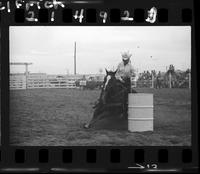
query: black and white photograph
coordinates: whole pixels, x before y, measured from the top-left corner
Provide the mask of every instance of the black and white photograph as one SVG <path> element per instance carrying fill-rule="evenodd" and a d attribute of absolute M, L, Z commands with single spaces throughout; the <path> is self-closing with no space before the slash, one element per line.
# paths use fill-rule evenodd
<path fill-rule="evenodd" d="M 9 85 L 10 101 L 9 122 L 10 126 L 9 131 L 10 145 L 19 146 L 191 146 L 191 46 L 191 26 L 186 26 L 9 26 Z"/>

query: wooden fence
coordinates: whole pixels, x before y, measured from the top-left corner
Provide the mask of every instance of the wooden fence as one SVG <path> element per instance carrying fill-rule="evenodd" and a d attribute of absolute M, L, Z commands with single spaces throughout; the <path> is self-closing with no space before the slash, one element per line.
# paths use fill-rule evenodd
<path fill-rule="evenodd" d="M 19 75 L 15 74 L 17 75 L 10 75 L 10 89 L 26 89 L 26 76 L 24 75 Z"/>
<path fill-rule="evenodd" d="M 76 80 L 80 80 L 82 77 L 82 75 L 57 75 L 37 74 L 30 74 L 26 76 L 25 74 L 10 74 L 10 89 L 26 89 L 45 88 L 78 88 L 76 85 Z M 156 87 L 154 83 L 155 83 L 155 79 L 151 80 L 137 80 L 133 78 L 131 79 L 132 83 L 132 88 L 136 87 L 140 88 L 145 87 L 150 88 L 154 88 Z M 190 87 L 191 85 L 190 80 L 188 80 L 188 81 L 188 84 L 185 85 Z"/>
<path fill-rule="evenodd" d="M 44 74 L 38 75 L 28 75 L 26 78 L 26 75 L 22 74 L 11 74 L 10 77 L 10 89 L 26 89 L 45 88 L 76 88 L 75 82 L 77 79 L 77 77 L 70 77 L 66 75 L 61 76 L 57 75 L 48 75 Z"/>

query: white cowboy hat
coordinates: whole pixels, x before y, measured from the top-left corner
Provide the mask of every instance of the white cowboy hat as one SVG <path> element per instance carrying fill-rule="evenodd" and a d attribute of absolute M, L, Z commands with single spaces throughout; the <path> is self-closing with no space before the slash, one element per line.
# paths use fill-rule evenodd
<path fill-rule="evenodd" d="M 130 57 L 133 55 L 128 52 L 130 51 L 125 52 L 121 53 L 122 57 L 123 60 L 127 60 L 131 58 Z"/>

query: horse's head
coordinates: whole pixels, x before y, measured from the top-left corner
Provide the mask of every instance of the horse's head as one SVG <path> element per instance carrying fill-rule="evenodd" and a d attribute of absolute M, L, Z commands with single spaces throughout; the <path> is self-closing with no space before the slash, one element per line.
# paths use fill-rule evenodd
<path fill-rule="evenodd" d="M 105 68 L 106 72 L 106 76 L 104 77 L 103 90 L 106 91 L 109 89 L 110 89 L 111 86 L 113 86 L 113 84 L 116 80 L 115 73 L 116 75 L 117 70 L 115 71 L 109 71 L 106 69 Z"/>
<path fill-rule="evenodd" d="M 127 90 L 126 89 L 122 83 L 117 79 L 115 75 L 116 75 L 117 70 L 115 71 L 110 71 L 106 70 L 106 77 L 105 75 L 103 86 L 101 95 L 100 99 L 103 104 L 120 102 L 124 100 L 124 97 Z"/>
<path fill-rule="evenodd" d="M 107 99 L 111 93 L 112 90 L 113 92 L 113 88 L 115 85 L 115 83 L 117 80 L 115 76 L 115 75 L 117 71 L 109 71 L 106 69 L 105 68 L 106 72 L 106 76 L 104 78 L 103 86 L 102 91 L 101 98 L 104 104 L 105 102 L 106 104 Z"/>

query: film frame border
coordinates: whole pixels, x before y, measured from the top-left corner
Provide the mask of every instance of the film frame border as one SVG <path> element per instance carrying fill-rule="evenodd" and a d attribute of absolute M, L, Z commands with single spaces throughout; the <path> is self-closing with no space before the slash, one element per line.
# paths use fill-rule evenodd
<path fill-rule="evenodd" d="M 9 43 L 8 38 L 9 34 L 8 29 L 9 25 L 16 26 L 62 26 L 88 26 L 92 25 L 97 26 L 146 26 L 183 26 L 187 25 L 191 26 L 192 54 L 192 80 L 192 94 L 192 145 L 190 146 L 178 146 L 174 147 L 166 146 L 150 146 L 146 147 L 134 146 L 130 147 L 124 146 L 106 146 L 102 147 L 98 146 L 76 147 L 44 146 L 11 146 L 9 143 L 9 101 L 8 97 L 9 91 L 9 59 L 2 59 L 1 69 L 2 75 L 2 82 L 1 100 L 2 111 L 1 125 L 2 129 L 2 138 L 0 170 L 4 172 L 21 171 L 25 170 L 28 172 L 46 171 L 61 172 L 77 172 L 82 170 L 93 169 L 93 171 L 101 171 L 103 172 L 121 170 L 134 171 L 138 169 L 127 167 L 144 167 L 142 171 L 152 171 L 154 170 L 153 166 L 146 167 L 148 165 L 157 164 L 161 171 L 173 171 L 181 172 L 192 169 L 196 172 L 198 163 L 197 128 L 198 115 L 197 110 L 197 81 L 196 83 L 197 76 L 195 44 L 194 11 L 194 4 L 188 1 L 183 1 L 177 0 L 170 3 L 161 4 L 160 2 L 149 1 L 147 5 L 142 4 L 145 0 L 140 3 L 129 3 L 133 5 L 133 9 L 148 9 L 152 6 L 153 2 L 157 8 L 162 10 L 166 17 L 166 8 L 167 10 L 167 14 L 168 22 L 159 22 L 152 24 L 142 22 L 126 23 L 109 21 L 105 24 L 99 23 L 98 19 L 96 23 L 64 23 L 58 19 L 54 22 L 44 23 L 31 23 L 27 22 L 17 23 L 14 20 L 14 13 L 7 17 L 5 13 L 1 12 L 1 22 L 0 22 L 2 30 L 2 42 L 6 43 L 2 46 L 2 50 L 8 50 L 1 53 L 3 57 L 9 58 Z M 107 9 L 125 9 L 127 4 L 122 5 L 119 3 L 114 5 L 105 3 L 106 4 L 100 6 L 94 5 L 83 5 L 70 8 L 73 10 L 80 9 L 83 7 L 96 10 Z M 68 159 L 63 159 L 63 153 L 67 154 L 71 152 Z M 41 154 L 48 154 L 49 159 L 41 158 Z M 49 169 L 48 165 L 53 165 L 53 167 Z M 189 19 L 192 11 L 192 20 Z M 144 153 L 144 159 L 140 155 Z M 89 149 L 96 149 L 96 156 L 94 150 Z M 82 154 L 82 159 L 80 158 L 80 154 Z M 71 155 L 73 159 L 69 159 Z M 164 159 L 162 154 L 165 154 Z M 129 153 L 133 154 L 131 157 Z M 136 163 L 138 159 L 140 162 Z M 22 156 L 19 159 L 18 156 Z M 188 155 L 190 156 L 188 160 Z"/>

